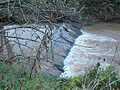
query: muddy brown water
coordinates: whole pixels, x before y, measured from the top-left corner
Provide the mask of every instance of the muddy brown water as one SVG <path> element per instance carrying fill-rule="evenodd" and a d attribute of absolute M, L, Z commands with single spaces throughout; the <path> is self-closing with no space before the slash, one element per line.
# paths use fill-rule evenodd
<path fill-rule="evenodd" d="M 116 67 L 117 70 L 120 71 L 120 24 L 110 23 L 95 23 L 89 26 L 84 26 L 82 30 L 81 29 L 82 34 L 75 40 L 75 43 L 71 49 L 67 57 L 65 58 L 64 63 L 64 73 L 62 73 L 61 77 L 72 77 L 85 74 L 87 72 L 98 63 L 100 63 L 100 68 L 103 69 L 107 69 L 105 68 L 111 65 L 115 67 Z"/>

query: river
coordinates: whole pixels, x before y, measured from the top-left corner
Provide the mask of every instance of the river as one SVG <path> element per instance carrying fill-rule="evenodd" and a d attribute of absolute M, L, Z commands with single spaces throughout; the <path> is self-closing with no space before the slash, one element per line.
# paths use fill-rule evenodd
<path fill-rule="evenodd" d="M 78 36 L 78 38 L 76 38 L 75 42 L 68 55 L 65 59 L 64 62 L 64 73 L 61 74 L 61 77 L 73 77 L 81 75 L 84 75 L 86 73 L 95 66 L 96 66 L 97 63 L 100 63 L 100 69 L 105 70 L 109 65 L 116 67 L 116 69 L 120 72 L 120 38 L 120 24 L 110 23 L 98 23 L 88 26 L 84 26 L 82 30 L 81 29 L 82 35 Z"/>
<path fill-rule="evenodd" d="M 84 26 L 81 28 L 77 28 L 69 24 L 64 23 L 62 24 L 58 24 L 59 27 L 55 27 L 49 28 L 48 24 L 43 25 L 43 24 L 36 25 L 32 24 L 30 25 L 12 25 L 4 26 L 4 30 L 6 30 L 6 37 L 10 44 L 6 46 L 6 47 L 11 45 L 12 51 L 14 54 L 15 59 L 13 60 L 16 60 L 16 56 L 20 57 L 17 62 L 18 62 L 22 63 L 22 67 L 23 67 L 29 70 L 32 70 L 36 56 L 40 57 L 39 58 L 37 64 L 39 64 L 40 66 L 40 71 L 38 65 L 36 67 L 38 72 L 41 71 L 46 74 L 55 76 L 59 77 L 74 77 L 79 75 L 83 75 L 96 65 L 98 63 L 100 63 L 100 68 L 103 69 L 107 69 L 105 68 L 111 65 L 114 66 L 120 71 L 120 43 L 119 45 L 120 39 L 120 24 L 110 23 L 100 23 L 92 24 L 88 26 Z M 6 51 L 5 49 L 4 52 Z"/>

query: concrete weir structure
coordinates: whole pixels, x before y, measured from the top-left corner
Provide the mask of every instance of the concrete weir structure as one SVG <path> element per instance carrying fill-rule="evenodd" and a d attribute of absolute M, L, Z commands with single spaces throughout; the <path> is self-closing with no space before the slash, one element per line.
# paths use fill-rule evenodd
<path fill-rule="evenodd" d="M 60 77 L 65 77 L 63 78 L 69 77 L 73 77 L 81 75 L 83 75 L 87 72 L 98 63 L 100 63 L 100 68 L 103 69 L 107 69 L 105 68 L 111 65 L 115 67 L 120 71 L 120 24 L 104 23 L 98 23 L 90 26 L 85 26 L 81 31 L 83 34 L 79 36 L 78 37 L 75 41 L 75 42 L 68 55 L 65 59 L 64 62 L 64 73 L 61 74 Z"/>
<path fill-rule="evenodd" d="M 60 24 L 57 25 L 60 27 L 54 27 L 51 29 L 50 30 L 49 25 L 44 23 L 45 24 L 39 23 L 41 24 L 32 24 L 14 25 L 5 25 L 0 29 L 6 31 L 5 36 L 7 37 L 4 37 L 8 40 L 11 47 L 11 50 L 13 53 L 15 58 L 19 58 L 20 65 L 24 68 L 28 70 L 31 70 L 33 65 L 34 65 L 34 61 L 39 50 L 42 53 L 38 55 L 41 58 L 37 59 L 40 61 L 36 62 L 40 65 L 40 69 L 39 66 L 36 67 L 38 72 L 42 72 L 48 75 L 52 75 L 58 77 L 63 71 L 63 61 L 68 54 L 69 51 L 72 46 L 73 46 L 75 38 L 76 38 L 81 34 L 80 30 L 66 23 Z M 9 55 L 7 51 L 8 51 L 6 47 L 4 45 L 4 55 L 1 56 L 10 56 L 11 59 L 11 55 Z M 48 47 L 48 51 L 47 52 L 44 44 L 43 41 L 47 41 L 45 43 L 47 46 Z M 47 38 L 47 36 L 49 36 L 52 38 Z M 51 35 L 52 32 L 52 37 Z M 52 48 L 51 46 L 52 44 Z M 6 58 L 7 60 L 7 57 Z M 15 60 L 16 62 L 16 59 Z M 10 53 L 11 54 L 11 52 Z"/>

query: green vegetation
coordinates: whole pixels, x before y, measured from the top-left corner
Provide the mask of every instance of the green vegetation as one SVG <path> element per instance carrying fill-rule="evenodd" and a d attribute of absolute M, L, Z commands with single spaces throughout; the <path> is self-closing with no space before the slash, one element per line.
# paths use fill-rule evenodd
<path fill-rule="evenodd" d="M 76 78 L 70 79 L 60 79 L 53 77 L 49 76 L 49 77 L 42 74 L 33 75 L 32 77 L 29 77 L 29 72 L 26 71 L 22 69 L 17 65 L 11 66 L 7 64 L 3 63 L 5 62 L 0 62 L 0 89 L 3 90 L 84 90 L 82 89 L 87 90 L 120 90 L 120 76 L 117 75 L 117 73 L 113 67 L 108 67 L 107 70 L 103 71 L 98 70 L 99 68 L 99 66 L 97 66 L 87 74 L 84 76 L 74 77 Z"/>
<path fill-rule="evenodd" d="M 75 22 L 79 23 L 84 22 L 93 22 L 97 21 L 112 22 L 120 22 L 120 0 L 39 0 L 41 1 L 33 0 L 29 0 L 31 1 L 23 2 L 15 2 L 9 3 L 9 7 L 8 8 L 8 3 L 2 4 L 0 5 L 0 9 L 3 11 L 0 11 L 0 21 L 3 22 L 10 20 L 13 22 L 13 21 L 21 23 L 27 23 L 42 22 Z M 3 10 L 1 9 L 4 8 Z M 6 20 L 7 19 L 9 20 Z"/>
<path fill-rule="evenodd" d="M 43 0 L 42 6 L 43 5 L 45 4 L 45 6 L 48 5 L 46 6 L 51 6 L 51 11 L 52 10 L 54 11 L 50 14 L 54 17 L 51 17 L 51 19 L 54 18 L 59 21 L 64 21 L 65 23 L 66 19 L 72 22 L 78 22 L 78 23 L 82 21 L 88 22 L 92 21 L 91 22 L 99 21 L 110 22 L 120 22 L 120 0 Z M 50 8 L 48 7 L 49 8 L 45 8 L 49 10 Z M 54 9 L 54 10 L 52 9 L 53 7 Z"/>
<path fill-rule="evenodd" d="M 4 4 L 0 4 L 0 22 L 3 23 L 8 22 L 13 23 L 13 22 L 21 24 L 25 23 L 30 24 L 28 23 L 32 23 L 51 22 L 49 23 L 56 22 L 76 22 L 76 23 L 101 21 L 110 22 L 120 22 L 120 0 L 39 0 L 28 0 L 28 3 L 24 2 L 20 2 L 23 0 L 19 0 L 19 2 L 14 2 L 15 3 L 8 2 Z M 12 66 L 7 64 L 3 62 L 0 62 L 0 90 L 9 90 L 7 89 L 14 90 L 35 90 L 39 89 L 46 90 L 83 90 L 81 89 L 88 90 L 120 90 L 120 77 L 117 73 L 114 67 L 109 67 L 105 70 L 101 71 L 100 69 L 99 71 L 99 65 L 98 65 L 93 69 L 88 72 L 85 76 L 79 76 L 72 79 L 62 79 L 50 76 L 46 76 L 40 73 L 36 75 L 32 75 L 32 77 L 30 77 L 30 73 L 29 72 L 24 70 L 17 65 Z"/>

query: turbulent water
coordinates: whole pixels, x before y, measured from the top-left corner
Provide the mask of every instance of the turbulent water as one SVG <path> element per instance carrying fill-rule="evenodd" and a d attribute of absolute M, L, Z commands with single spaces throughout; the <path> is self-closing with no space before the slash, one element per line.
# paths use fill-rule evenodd
<path fill-rule="evenodd" d="M 97 23 L 99 24 L 94 24 L 90 26 L 87 26 L 85 27 L 81 30 L 83 34 L 79 36 L 78 37 L 75 41 L 75 42 L 68 55 L 65 59 L 64 62 L 64 73 L 62 73 L 60 77 L 74 77 L 76 76 L 85 74 L 87 72 L 98 63 L 100 63 L 100 68 L 103 69 L 107 69 L 105 68 L 111 65 L 115 66 L 120 72 L 120 43 L 119 45 L 120 39 L 120 24 L 102 23 Z"/>
<path fill-rule="evenodd" d="M 87 72 L 94 66 L 99 62 L 101 66 L 100 65 L 101 69 L 105 69 L 107 66 L 112 65 L 117 67 L 117 69 L 120 69 L 120 43 L 119 45 L 120 39 L 120 24 L 102 23 L 97 23 L 99 24 L 94 24 L 90 26 L 86 26 L 81 29 L 81 30 L 74 27 L 70 25 L 66 24 L 59 25 L 60 27 L 53 30 L 52 40 L 51 38 L 52 44 L 53 52 L 49 51 L 46 53 L 44 57 L 48 54 L 48 57 L 43 59 L 47 59 L 48 61 L 43 60 L 41 63 L 41 67 L 45 74 L 51 74 L 55 76 L 66 77 L 72 77 L 85 74 Z M 13 52 L 17 55 L 22 55 L 28 57 L 34 57 L 38 51 L 45 32 L 50 33 L 49 29 L 48 28 L 47 32 L 45 27 L 41 25 L 16 25 L 13 25 L 9 26 L 5 26 L 4 28 L 6 31 L 7 38 L 12 47 Z M 30 62 L 28 58 L 26 59 L 22 59 L 27 65 L 25 64 L 27 68 L 32 69 L 34 58 L 30 59 L 33 61 L 31 61 Z M 54 61 L 53 64 L 49 62 Z M 35 28 L 30 28 L 31 26 Z M 55 57 L 50 57 L 53 55 Z M 14 38 L 17 37 L 19 38 Z M 42 49 L 44 48 L 43 46 Z M 45 50 L 40 50 L 43 51 Z"/>

